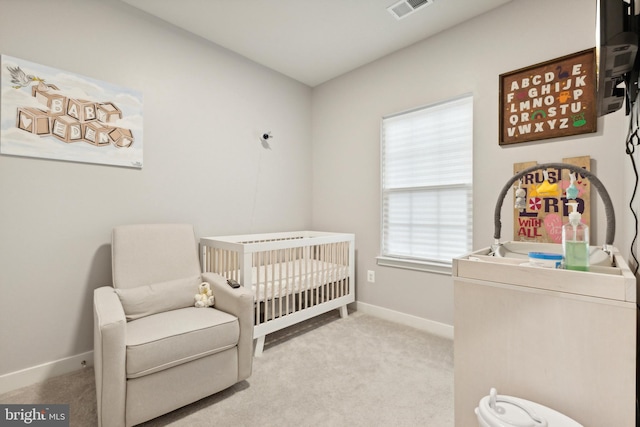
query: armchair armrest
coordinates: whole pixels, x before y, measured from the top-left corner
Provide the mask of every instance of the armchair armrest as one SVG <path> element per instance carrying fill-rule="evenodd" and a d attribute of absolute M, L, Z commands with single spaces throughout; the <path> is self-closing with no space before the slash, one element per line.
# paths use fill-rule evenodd
<path fill-rule="evenodd" d="M 126 348 L 125 344 L 126 322 L 124 311 L 117 295 L 111 286 L 94 289 L 94 364 L 96 385 L 98 417 L 99 426 L 125 425 L 126 369 Z"/>
<path fill-rule="evenodd" d="M 242 286 L 235 289 L 230 287 L 223 276 L 210 272 L 206 272 L 202 274 L 203 281 L 208 282 L 214 295 L 214 308 L 224 311 L 235 316 L 239 319 L 240 329 L 240 336 L 238 346 L 238 355 L 239 359 L 238 368 L 238 381 L 248 378 L 251 374 L 253 353 L 253 330 L 254 326 L 253 311 L 254 298 L 251 290 Z"/>

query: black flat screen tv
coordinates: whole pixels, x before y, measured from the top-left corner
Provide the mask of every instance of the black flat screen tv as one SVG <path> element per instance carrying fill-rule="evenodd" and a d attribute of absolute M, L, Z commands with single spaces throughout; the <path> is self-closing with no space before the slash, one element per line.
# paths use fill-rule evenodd
<path fill-rule="evenodd" d="M 635 0 L 597 0 L 596 27 L 597 102 L 598 117 L 617 111 L 626 105 L 628 114 L 631 105 L 635 102 L 638 92 L 638 81 L 640 66 L 637 53 L 639 41 L 638 21 L 635 11 Z"/>

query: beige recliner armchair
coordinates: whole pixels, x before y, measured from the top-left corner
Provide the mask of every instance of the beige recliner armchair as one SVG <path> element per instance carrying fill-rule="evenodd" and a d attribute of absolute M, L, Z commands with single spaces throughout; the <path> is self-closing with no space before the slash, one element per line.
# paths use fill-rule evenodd
<path fill-rule="evenodd" d="M 124 225 L 113 230 L 112 243 L 113 287 L 102 287 L 94 290 L 94 355 L 98 422 L 100 426 L 129 426 L 141 423 L 220 391 L 250 376 L 252 367 L 253 295 L 243 287 L 233 290 L 219 274 L 201 273 L 193 226 L 180 224 Z M 214 297 L 214 308 L 195 308 L 194 297 L 203 280 L 210 284 Z"/>

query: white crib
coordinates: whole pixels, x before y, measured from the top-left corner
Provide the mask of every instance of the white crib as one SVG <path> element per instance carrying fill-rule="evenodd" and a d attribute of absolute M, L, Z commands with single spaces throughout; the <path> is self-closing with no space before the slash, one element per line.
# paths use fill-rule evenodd
<path fill-rule="evenodd" d="M 305 231 L 247 235 L 204 237 L 200 240 L 203 271 L 217 273 L 229 279 L 234 279 L 244 286 L 251 286 L 254 294 L 255 307 L 254 322 L 255 356 L 261 356 L 266 335 L 333 309 L 339 309 L 341 318 L 347 315 L 347 304 L 355 302 L 355 238 L 354 234 Z"/>

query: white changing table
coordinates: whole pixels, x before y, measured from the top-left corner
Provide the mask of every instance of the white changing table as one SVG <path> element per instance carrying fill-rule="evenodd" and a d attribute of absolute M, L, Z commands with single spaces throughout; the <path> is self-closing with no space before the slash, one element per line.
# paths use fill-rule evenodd
<path fill-rule="evenodd" d="M 520 265 L 527 260 L 489 256 L 489 248 L 455 259 L 453 263 L 454 291 L 454 376 L 455 426 L 462 427 L 477 425 L 474 408 L 493 386 L 502 393 L 537 402 L 564 414 L 586 426 L 636 426 L 636 344 L 637 330 L 636 279 L 618 251 L 614 249 L 614 261 L 611 267 L 595 266 L 588 272 L 548 269 Z"/>

